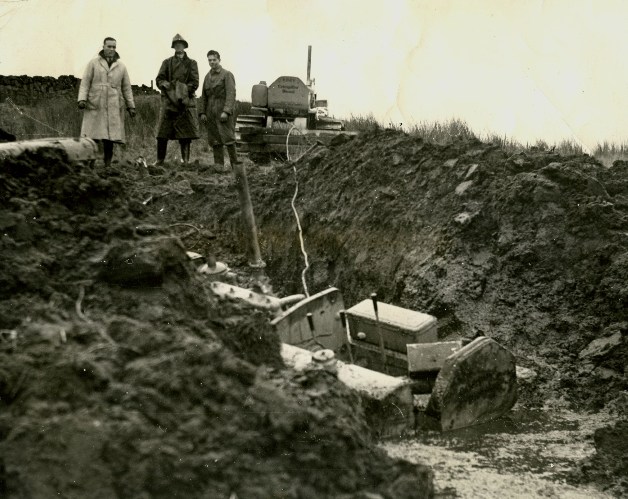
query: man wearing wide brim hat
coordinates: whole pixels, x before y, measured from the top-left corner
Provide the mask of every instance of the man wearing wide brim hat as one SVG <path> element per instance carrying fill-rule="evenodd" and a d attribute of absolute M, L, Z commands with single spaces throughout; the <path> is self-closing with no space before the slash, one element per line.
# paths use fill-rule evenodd
<path fill-rule="evenodd" d="M 157 164 L 163 164 L 166 156 L 168 140 L 178 140 L 181 148 L 181 158 L 183 163 L 188 163 L 190 159 L 190 153 L 191 141 L 200 137 L 197 117 L 195 92 L 199 85 L 199 75 L 197 62 L 188 57 L 185 51 L 189 44 L 181 35 L 177 34 L 173 38 L 171 48 L 175 49 L 175 55 L 163 61 L 156 79 L 157 87 L 162 91 L 161 100 L 160 118 L 157 133 Z"/>

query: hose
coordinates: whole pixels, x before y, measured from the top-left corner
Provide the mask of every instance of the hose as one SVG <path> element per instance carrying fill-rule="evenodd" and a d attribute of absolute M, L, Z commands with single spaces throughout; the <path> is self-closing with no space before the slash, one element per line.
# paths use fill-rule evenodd
<path fill-rule="evenodd" d="M 295 180 L 295 190 L 291 202 L 292 209 L 294 213 L 297 224 L 301 249 L 301 251 L 304 257 L 305 267 L 302 272 L 301 276 L 304 292 L 306 297 L 310 297 L 305 276 L 309 268 L 308 254 L 306 252 L 304 243 L 302 229 L 299 216 L 295 206 L 295 201 L 298 194 L 299 186 L 297 172 L 295 162 L 292 163 Z M 296 128 L 292 126 L 288 133 L 286 141 L 286 148 L 288 160 L 290 162 L 288 143 L 291 132 Z"/>

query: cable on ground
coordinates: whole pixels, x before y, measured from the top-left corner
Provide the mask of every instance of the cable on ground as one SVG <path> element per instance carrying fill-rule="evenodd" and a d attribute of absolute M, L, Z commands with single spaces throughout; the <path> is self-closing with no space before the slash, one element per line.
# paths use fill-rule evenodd
<path fill-rule="evenodd" d="M 303 285 L 304 293 L 308 298 L 310 295 L 307 287 L 306 274 L 309 268 L 309 264 L 308 255 L 305 249 L 301 224 L 299 216 L 295 206 L 295 201 L 299 190 L 299 186 L 295 162 L 292 162 L 295 180 L 295 190 L 291 202 L 292 209 L 296 219 L 298 230 L 301 249 L 304 258 L 305 266 L 301 274 L 302 283 Z M 287 135 L 286 144 L 286 152 L 288 161 L 291 161 L 289 151 L 289 141 L 291 133 L 297 127 L 292 126 Z"/>

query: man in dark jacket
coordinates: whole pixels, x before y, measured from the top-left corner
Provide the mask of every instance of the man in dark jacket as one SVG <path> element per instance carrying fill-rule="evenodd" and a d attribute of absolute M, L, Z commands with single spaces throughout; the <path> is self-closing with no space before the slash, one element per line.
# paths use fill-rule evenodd
<path fill-rule="evenodd" d="M 234 115 L 235 105 L 235 80 L 233 74 L 220 65 L 220 54 L 214 50 L 210 50 L 206 55 L 211 69 L 204 78 L 202 89 L 200 117 L 201 122 L 207 124 L 208 132 L 208 141 L 213 150 L 214 162 L 219 168 L 224 169 L 224 148 L 226 147 L 232 167 L 237 163 L 237 155 L 235 141 L 235 119 Z"/>
<path fill-rule="evenodd" d="M 162 90 L 160 117 L 157 135 L 157 164 L 162 165 L 166 156 L 168 140 L 178 140 L 181 148 L 181 156 L 183 163 L 189 163 L 191 141 L 200 137 L 197 117 L 195 92 L 199 84 L 199 75 L 197 63 L 188 57 L 184 50 L 188 47 L 187 41 L 177 33 L 173 39 L 171 47 L 175 49 L 175 55 L 163 61 L 156 79 L 157 87 Z"/>

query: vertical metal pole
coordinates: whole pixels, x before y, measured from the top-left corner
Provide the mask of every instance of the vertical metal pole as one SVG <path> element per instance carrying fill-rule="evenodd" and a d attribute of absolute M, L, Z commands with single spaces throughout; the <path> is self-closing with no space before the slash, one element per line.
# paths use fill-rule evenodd
<path fill-rule="evenodd" d="M 235 180 L 238 191 L 244 227 L 249 245 L 248 251 L 249 261 L 249 265 L 252 267 L 262 268 L 266 265 L 262 259 L 258 241 L 256 225 L 245 168 L 244 164 L 240 163 L 236 163 L 233 167 Z"/>
<path fill-rule="evenodd" d="M 383 370 L 385 374 L 388 374 L 384 342 L 379 318 L 377 294 L 372 292 L 371 297 L 373 304 L 376 321 L 376 328 L 379 338 L 379 344 L 381 359 L 383 366 Z"/>
<path fill-rule="evenodd" d="M 311 55 L 312 47 L 310 44 L 308 47 L 308 51 L 307 70 L 307 86 L 311 85 L 311 78 L 310 80 L 311 72 Z"/>
<path fill-rule="evenodd" d="M 349 357 L 351 364 L 354 364 L 354 360 L 352 350 L 352 346 L 349 337 L 349 333 L 347 327 L 346 311 L 343 308 L 339 313 L 343 329 L 345 336 L 344 340 L 346 345 L 348 349 Z"/>

